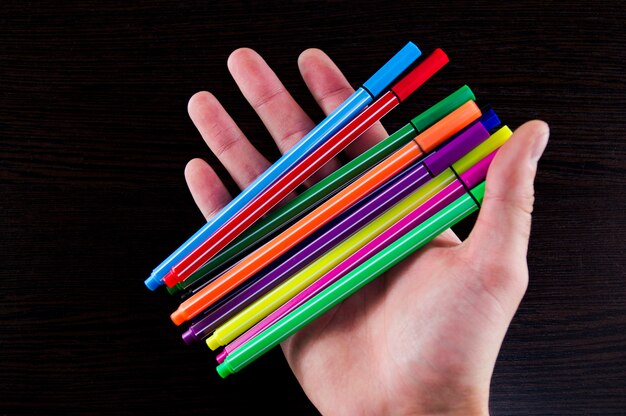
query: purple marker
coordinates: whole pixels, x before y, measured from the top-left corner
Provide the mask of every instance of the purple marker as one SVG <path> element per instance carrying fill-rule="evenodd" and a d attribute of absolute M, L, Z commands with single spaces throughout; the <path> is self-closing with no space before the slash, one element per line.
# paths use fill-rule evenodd
<path fill-rule="evenodd" d="M 221 324 L 283 281 L 300 268 L 357 230 L 434 177 L 441 173 L 461 157 L 489 137 L 489 131 L 479 122 L 469 127 L 440 149 L 432 153 L 423 161 L 412 166 L 389 182 L 389 186 L 358 209 L 352 212 L 328 231 L 289 259 L 256 281 L 218 308 L 190 326 L 190 328 L 181 336 L 187 344 L 206 337 Z"/>
<path fill-rule="evenodd" d="M 457 179 L 440 191 L 430 199 L 364 246 L 334 268 L 270 314 L 243 334 L 229 344 L 217 355 L 216 359 L 220 364 L 233 351 L 316 295 L 377 253 L 454 201 L 464 193 L 484 180 L 489 166 L 497 151 L 497 149 L 464 173 L 457 175 Z"/>

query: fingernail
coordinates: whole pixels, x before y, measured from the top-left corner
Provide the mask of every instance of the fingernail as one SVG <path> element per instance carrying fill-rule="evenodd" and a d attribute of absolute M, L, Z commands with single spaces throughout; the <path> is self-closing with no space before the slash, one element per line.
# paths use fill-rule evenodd
<path fill-rule="evenodd" d="M 537 127 L 535 131 L 535 136 L 533 140 L 531 155 L 531 161 L 536 165 L 545 150 L 548 140 L 550 131 L 548 125 L 542 122 L 541 127 Z"/>

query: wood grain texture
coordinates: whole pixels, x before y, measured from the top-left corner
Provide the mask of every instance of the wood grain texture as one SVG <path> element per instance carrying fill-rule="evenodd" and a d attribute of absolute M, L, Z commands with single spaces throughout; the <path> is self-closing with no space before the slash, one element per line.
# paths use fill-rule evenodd
<path fill-rule="evenodd" d="M 186 114 L 187 99 L 198 90 L 212 90 L 258 148 L 274 159 L 278 155 L 265 129 L 238 92 L 225 66 L 230 51 L 245 45 L 260 52 L 310 114 L 318 120 L 321 116 L 297 72 L 296 57 L 310 46 L 325 49 L 356 85 L 408 39 L 427 51 L 440 46 L 450 54 L 451 64 L 419 93 L 387 118 L 390 131 L 466 82 L 483 102 L 489 102 L 512 127 L 532 117 L 550 122 L 553 137 L 539 168 L 529 263 L 532 282 L 504 343 L 493 380 L 491 407 L 493 414 L 623 414 L 626 410 L 626 214 L 626 106 L 624 6 L 619 2 L 545 1 L 497 2 L 327 2 L 309 1 L 248 4 L 236 2 L 105 2 L 83 1 L 46 3 L 3 2 L 0 18 L 0 221 L 2 238 L 0 308 L 0 414 L 130 414 L 134 413 L 213 414 L 231 408 L 239 415 L 254 407 L 259 413 L 274 411 L 279 388 L 283 414 L 316 414 L 277 349 L 235 377 L 222 381 L 215 375 L 212 355 L 203 346 L 185 347 L 167 316 L 176 303 L 164 293 L 149 293 L 142 284 L 149 271 L 203 222 L 187 191 L 182 174 L 186 162 L 193 157 L 206 157 L 226 179 L 226 173 L 205 147 Z"/>

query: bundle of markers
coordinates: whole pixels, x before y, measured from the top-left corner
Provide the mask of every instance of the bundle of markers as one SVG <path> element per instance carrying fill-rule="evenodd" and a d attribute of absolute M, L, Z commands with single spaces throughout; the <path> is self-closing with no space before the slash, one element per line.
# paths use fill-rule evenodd
<path fill-rule="evenodd" d="M 204 340 L 213 351 L 219 348 L 217 372 L 223 377 L 238 371 L 389 269 L 447 229 L 478 209 L 483 197 L 487 169 L 497 150 L 512 134 L 491 109 L 478 107 L 470 87 L 464 86 L 414 118 L 405 126 L 279 208 L 273 208 L 309 177 L 422 85 L 449 61 L 446 54 L 439 48 L 410 69 L 422 53 L 413 43 L 408 43 L 353 94 L 156 268 L 145 283 L 152 291 L 164 284 L 172 294 L 181 293 L 184 300 L 170 318 L 177 325 L 192 321 L 182 336 L 186 343 Z"/>

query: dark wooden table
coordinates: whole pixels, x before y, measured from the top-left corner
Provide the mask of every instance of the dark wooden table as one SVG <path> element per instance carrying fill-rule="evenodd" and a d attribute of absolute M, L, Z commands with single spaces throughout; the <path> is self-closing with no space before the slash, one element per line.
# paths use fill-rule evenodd
<path fill-rule="evenodd" d="M 216 94 L 254 143 L 273 159 L 278 155 L 270 139 L 228 74 L 225 61 L 233 49 L 246 45 L 260 52 L 315 119 L 321 116 L 299 76 L 295 59 L 304 48 L 317 47 L 327 51 L 355 84 L 365 79 L 375 66 L 410 39 L 427 51 L 440 46 L 451 55 L 451 64 L 416 96 L 386 119 L 390 130 L 466 82 L 513 127 L 533 117 L 549 121 L 553 136 L 539 170 L 536 188 L 536 204 L 529 258 L 531 285 L 505 340 L 493 377 L 491 407 L 494 414 L 626 414 L 626 150 L 625 11 L 620 2 L 486 2 L 297 2 L 214 5 L 210 2 L 79 2 L 2 2 L 0 14 L 1 265 L 0 289 L 0 414 L 125 414 L 216 414 L 221 411 L 297 414 L 316 414 L 277 349 L 238 375 L 223 381 L 216 376 L 212 354 L 202 346 L 184 347 L 168 317 L 176 303 L 164 293 L 150 293 L 142 283 L 150 270 L 203 222 L 187 190 L 182 173 L 186 162 L 197 155 L 215 163 L 186 114 L 186 101 L 196 91 L 209 90 Z"/>

